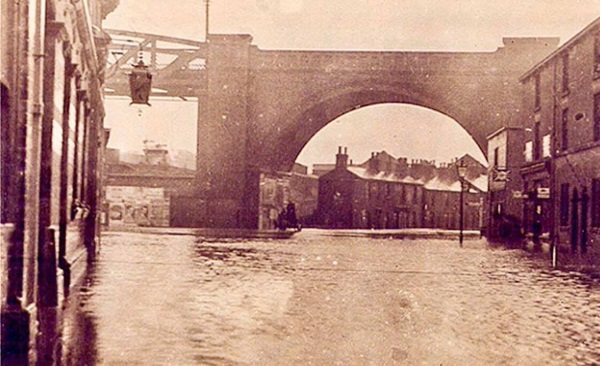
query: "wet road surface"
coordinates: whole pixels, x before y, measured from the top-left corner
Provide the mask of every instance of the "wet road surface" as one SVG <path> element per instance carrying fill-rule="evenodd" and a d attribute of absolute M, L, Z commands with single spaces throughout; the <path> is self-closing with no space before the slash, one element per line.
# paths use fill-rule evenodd
<path fill-rule="evenodd" d="M 546 262 L 520 251 L 489 247 L 483 240 L 467 241 L 461 250 L 455 240 L 392 240 L 327 236 L 327 232 L 306 230 L 288 240 L 217 240 L 185 235 L 164 235 L 133 233 L 104 233 L 101 254 L 79 294 L 71 299 L 66 311 L 62 353 L 64 364 L 141 365 L 600 365 L 600 284 L 578 274 L 548 270 Z"/>

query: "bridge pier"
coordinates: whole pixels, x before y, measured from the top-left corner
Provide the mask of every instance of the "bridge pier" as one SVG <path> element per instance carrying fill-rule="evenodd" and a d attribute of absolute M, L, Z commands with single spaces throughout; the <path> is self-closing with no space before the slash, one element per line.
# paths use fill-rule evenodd
<path fill-rule="evenodd" d="M 250 74 L 249 62 L 252 37 L 248 35 L 210 35 L 208 41 L 207 74 L 207 89 L 198 96 L 198 119 L 197 190 L 199 199 L 205 202 L 204 216 L 200 221 L 202 226 L 229 228 L 258 228 L 258 204 L 259 174 L 257 169 L 251 168 L 253 156 L 247 149 L 250 121 L 248 99 L 248 90 Z"/>

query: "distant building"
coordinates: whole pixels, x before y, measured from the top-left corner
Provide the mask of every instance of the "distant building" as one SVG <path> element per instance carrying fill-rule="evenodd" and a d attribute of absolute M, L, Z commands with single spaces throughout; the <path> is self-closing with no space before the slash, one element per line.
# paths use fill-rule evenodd
<path fill-rule="evenodd" d="M 263 171 L 259 173 L 259 187 L 258 208 L 259 216 L 258 229 L 264 230 L 269 229 L 276 229 L 275 223 L 279 214 L 286 206 L 290 199 L 290 173 Z"/>
<path fill-rule="evenodd" d="M 517 240 L 521 238 L 523 215 L 523 202 L 524 198 L 521 175 L 519 171 L 524 161 L 524 156 L 521 150 L 510 148 L 523 146 L 524 129 L 520 127 L 504 127 L 488 136 L 488 155 L 489 159 L 488 178 L 489 193 L 485 205 L 486 216 L 484 220 L 487 237 L 491 239 L 500 239 Z"/>
<path fill-rule="evenodd" d="M 319 199 L 317 212 L 321 224 L 326 227 L 343 228 L 362 228 L 385 229 L 423 227 L 450 229 L 459 229 L 459 203 L 461 184 L 457 174 L 456 166 L 459 162 L 468 166 L 468 173 L 462 186 L 464 190 L 464 229 L 480 229 L 482 225 L 482 209 L 483 195 L 487 188 L 486 167 L 468 155 L 437 168 L 434 161 L 413 160 L 409 163 L 406 158 L 395 158 L 384 151 L 371 154 L 371 158 L 364 163 L 356 166 L 348 166 L 347 149 L 340 149 L 336 157 L 336 168 L 319 178 Z"/>
<path fill-rule="evenodd" d="M 584 264 L 600 265 L 600 17 L 527 72 L 521 79 L 524 88 L 523 103 L 523 127 L 526 132 L 523 148 L 525 160 L 520 172 L 523 180 L 523 192 L 527 197 L 523 202 L 524 228 L 526 235 L 534 239 L 549 237 L 558 250 L 558 260 L 564 263 L 574 262 Z"/>
<path fill-rule="evenodd" d="M 258 200 L 259 210 L 259 216 L 258 229 L 274 229 L 277 218 L 280 212 L 291 202 L 295 204 L 297 217 L 302 224 L 312 223 L 314 213 L 317 207 L 318 177 L 307 174 L 307 167 L 300 164 L 296 163 L 290 172 L 279 172 L 261 171 L 259 175 L 259 187 L 260 187 Z"/>
<path fill-rule="evenodd" d="M 463 189 L 463 229 L 468 230 L 481 230 L 483 223 L 482 217 L 484 197 L 487 190 L 487 179 L 484 166 L 468 154 L 448 164 L 444 164 L 434 169 L 432 177 L 425 182 L 425 211 L 424 226 L 429 228 L 460 229 L 460 193 Z M 458 176 L 457 167 L 460 163 L 467 167 L 467 175 L 462 183 Z M 415 164 L 419 167 L 423 164 Z"/>
<path fill-rule="evenodd" d="M 391 173 L 378 169 L 379 160 L 373 159 L 362 166 L 348 166 L 347 148 L 343 149 L 340 146 L 336 159 L 335 169 L 319 178 L 318 216 L 321 224 L 326 227 L 337 228 L 363 228 L 386 229 L 417 227 L 422 226 L 423 206 L 423 184 L 408 177 L 402 178 Z"/>
<path fill-rule="evenodd" d="M 326 174 L 335 169 L 335 164 L 331 163 L 316 163 L 318 164 L 313 164 L 312 173 L 312 174 L 317 176 L 320 177 Z"/>
<path fill-rule="evenodd" d="M 168 154 L 168 150 L 166 145 L 153 142 L 145 139 L 143 153 L 144 151 L 145 163 L 148 165 L 169 165 Z"/>
<path fill-rule="evenodd" d="M 124 163 L 119 160 L 119 151 L 111 148 L 107 153 L 105 200 L 104 210 L 107 216 L 105 223 L 110 226 L 120 225 L 131 226 L 156 226 L 160 227 L 175 226 L 193 227 L 198 226 L 197 217 L 198 207 L 188 207 L 189 198 L 193 195 L 195 172 L 191 170 L 174 167 L 168 164 L 168 152 L 165 146 L 157 144 L 144 148 L 144 162 L 137 164 Z"/>
<path fill-rule="evenodd" d="M 192 152 L 186 150 L 177 149 L 171 150 L 170 155 L 170 164 L 173 166 L 190 170 L 196 170 L 196 155 Z"/>
<path fill-rule="evenodd" d="M 304 225 L 312 223 L 314 220 L 313 216 L 316 211 L 318 202 L 318 186 L 319 188 L 318 176 L 307 173 L 308 169 L 307 167 L 297 163 L 295 163 L 290 176 L 290 201 L 294 203 L 296 207 L 296 213 L 299 220 Z"/>

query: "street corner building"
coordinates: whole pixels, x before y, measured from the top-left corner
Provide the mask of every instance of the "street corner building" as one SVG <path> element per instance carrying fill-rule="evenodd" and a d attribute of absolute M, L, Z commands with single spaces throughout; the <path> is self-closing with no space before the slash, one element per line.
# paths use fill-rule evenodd
<path fill-rule="evenodd" d="M 516 110 L 514 122 L 488 136 L 488 155 L 490 159 L 489 234 L 491 238 L 512 236 L 517 232 L 540 249 L 546 247 L 552 251 L 553 262 L 558 265 L 598 268 L 600 264 L 600 17 L 535 65 L 521 77 L 521 104 Z"/>
<path fill-rule="evenodd" d="M 600 264 L 600 17 L 529 71 L 522 79 L 525 89 L 524 110 L 527 115 L 524 121 L 532 132 L 525 140 L 525 164 L 522 170 L 524 191 L 530 193 L 530 199 L 524 208 L 524 220 L 529 231 L 535 234 L 541 221 L 541 232 L 550 232 L 563 263 L 576 263 L 584 265 Z M 544 187 L 551 196 L 544 196 Z"/>
<path fill-rule="evenodd" d="M 57 357 L 59 346 L 56 341 L 61 308 L 71 289 L 83 279 L 88 263 L 98 250 L 99 222 L 98 208 L 102 199 L 102 158 L 108 135 L 104 128 L 103 88 L 107 45 L 111 40 L 101 28 L 102 21 L 118 4 L 118 0 L 77 0 L 17 1 L 1 0 L 1 41 L 0 46 L 1 68 L 1 156 L 2 302 L 2 363 L 52 363 Z"/>

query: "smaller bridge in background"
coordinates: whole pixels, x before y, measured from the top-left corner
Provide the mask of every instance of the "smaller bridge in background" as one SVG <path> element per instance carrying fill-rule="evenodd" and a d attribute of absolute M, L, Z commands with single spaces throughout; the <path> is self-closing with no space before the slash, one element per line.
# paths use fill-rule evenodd
<path fill-rule="evenodd" d="M 107 95 L 129 95 L 128 75 L 140 56 L 153 75 L 153 96 L 194 97 L 201 91 L 206 90 L 206 67 L 207 43 L 166 36 L 119 30 L 106 29 L 112 40 L 108 48 L 108 60 L 105 91 Z"/>

